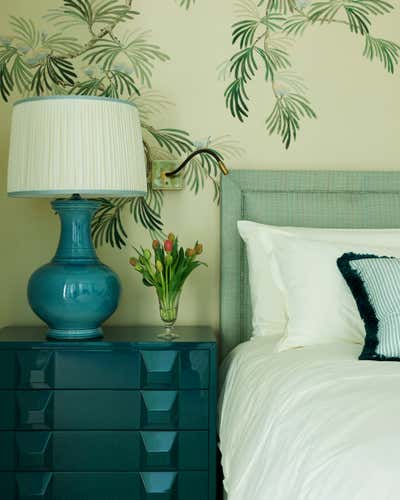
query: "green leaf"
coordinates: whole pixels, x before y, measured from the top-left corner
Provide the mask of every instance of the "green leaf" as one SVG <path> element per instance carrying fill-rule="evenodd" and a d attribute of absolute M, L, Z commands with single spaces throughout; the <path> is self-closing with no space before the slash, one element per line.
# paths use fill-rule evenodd
<path fill-rule="evenodd" d="M 255 48 L 257 52 L 263 61 L 265 66 L 265 80 L 272 80 L 276 71 L 285 69 L 291 66 L 288 54 L 284 50 L 277 48 L 270 48 L 266 51 L 258 47 Z"/>
<path fill-rule="evenodd" d="M 121 249 L 125 246 L 128 236 L 122 223 L 122 212 L 125 206 L 129 203 L 129 199 L 101 199 L 102 206 L 96 213 L 93 218 L 92 225 L 92 235 L 95 246 L 101 246 L 107 243 L 114 247 Z"/>
<path fill-rule="evenodd" d="M 313 23 L 318 22 L 323 23 L 327 22 L 328 23 L 332 21 L 343 6 L 342 2 L 327 0 L 328 1 L 321 1 L 312 3 L 311 7 L 308 14 L 309 19 Z"/>
<path fill-rule="evenodd" d="M 242 78 L 238 78 L 231 83 L 226 90 L 224 94 L 226 103 L 226 107 L 230 110 L 232 116 L 238 118 L 242 122 L 244 122 L 244 119 L 248 117 L 249 109 L 247 103 L 249 100 L 248 94 L 246 92 L 246 81 Z"/>
<path fill-rule="evenodd" d="M 89 0 L 65 0 L 62 8 L 50 9 L 49 13 L 44 18 L 52 22 L 57 26 L 63 26 L 67 28 L 71 28 L 75 26 L 86 25 L 91 29 L 96 23 L 108 26 L 112 26 L 131 19 L 139 13 L 132 10 L 129 6 L 116 3 L 115 0 L 99 0 L 90 2 Z"/>
<path fill-rule="evenodd" d="M 288 18 L 284 24 L 282 29 L 285 33 L 298 36 L 299 35 L 303 35 L 307 27 L 310 26 L 311 22 L 309 18 L 303 15 L 294 15 Z"/>
<path fill-rule="evenodd" d="M 125 39 L 117 40 L 100 40 L 96 42 L 94 46 L 87 50 L 83 58 L 88 61 L 88 65 L 95 64 L 102 64 L 105 69 L 111 69 L 119 56 L 125 56 L 132 65 L 132 70 L 141 83 L 151 88 L 151 80 L 154 64 L 157 60 L 163 62 L 170 58 L 160 50 L 160 47 L 147 41 L 148 32 L 141 33 L 132 35 Z"/>
<path fill-rule="evenodd" d="M 254 38 L 258 27 L 260 23 L 254 20 L 245 20 L 235 23 L 232 27 L 233 30 L 232 35 L 232 44 L 239 42 L 240 49 L 242 49 L 251 45 L 254 43 Z"/>
<path fill-rule="evenodd" d="M 287 95 L 277 97 L 276 103 L 271 114 L 267 117 L 266 124 L 267 129 L 270 135 L 274 133 L 280 135 L 284 144 L 286 149 L 290 148 L 291 143 L 296 140 L 300 124 L 300 120 L 305 117 L 312 118 L 316 118 L 316 114 L 311 107 L 308 99 L 301 95 L 292 93 Z"/>
<path fill-rule="evenodd" d="M 181 130 L 168 128 L 166 129 L 156 129 L 152 127 L 147 125 L 143 125 L 144 131 L 148 134 L 163 148 L 167 149 L 171 154 L 176 153 L 180 155 L 192 152 L 193 144 L 189 137 L 189 134 L 186 132 Z"/>
<path fill-rule="evenodd" d="M 244 49 L 234 55 L 231 60 L 231 72 L 234 76 L 236 80 L 241 79 L 246 83 L 254 77 L 258 68 L 257 63 L 255 57 L 255 47 L 252 46 Z"/>
<path fill-rule="evenodd" d="M 296 4 L 295 0 L 268 0 L 266 11 L 274 11 L 279 12 L 285 14 L 293 12 L 296 8 Z M 264 2 L 262 1 L 258 3 L 260 5 Z"/>
<path fill-rule="evenodd" d="M 64 56 L 71 52 L 73 53 L 78 51 L 82 49 L 81 45 L 76 38 L 72 37 L 66 36 L 62 33 L 56 33 L 51 35 L 44 38 L 43 43 L 43 47 L 58 53 L 57 55 Z"/>
<path fill-rule="evenodd" d="M 176 0 L 176 1 L 180 7 L 186 7 L 184 8 L 188 9 L 193 5 L 195 5 L 196 0 Z"/>
<path fill-rule="evenodd" d="M 11 67 L 10 74 L 11 78 L 14 82 L 20 94 L 23 94 L 30 89 L 32 78 L 32 73 L 30 68 L 19 55 L 17 55 Z"/>
<path fill-rule="evenodd" d="M 41 95 L 47 91 L 51 91 L 54 85 L 65 87 L 74 86 L 74 82 L 77 77 L 72 64 L 68 59 L 49 55 L 43 64 L 39 66 L 33 77 L 31 85 L 31 90 L 34 90 L 37 95 Z"/>
<path fill-rule="evenodd" d="M 88 80 L 81 82 L 76 83 L 72 89 L 70 90 L 70 94 L 84 95 L 97 96 L 101 96 L 104 91 L 104 87 L 103 82 L 106 77 L 103 77 L 98 79 L 92 78 Z"/>
<path fill-rule="evenodd" d="M 390 41 L 373 37 L 369 35 L 365 35 L 365 46 L 363 54 L 365 56 L 372 61 L 376 58 L 383 64 L 386 70 L 390 73 L 394 73 L 394 68 L 398 65 L 400 52 L 400 45 Z"/>
<path fill-rule="evenodd" d="M 0 62 L 0 93 L 4 101 L 8 102 L 8 99 L 12 92 L 14 87 L 12 79 L 9 71 L 5 62 Z"/>
<path fill-rule="evenodd" d="M 113 0 L 98 0 L 93 3 L 92 9 L 93 11 L 93 23 L 100 23 L 104 24 L 111 25 L 121 22 L 125 22 L 133 18 L 133 17 L 139 13 L 136 11 L 132 11 L 128 5 L 124 5 L 118 4 Z"/>
<path fill-rule="evenodd" d="M 35 26 L 32 20 L 28 20 L 22 17 L 11 16 L 10 19 L 11 19 L 10 24 L 14 28 L 15 34 L 14 38 L 24 44 L 30 48 L 36 48 L 39 44 L 41 40 L 40 33 Z"/>
<path fill-rule="evenodd" d="M 135 94 L 139 95 L 140 92 L 133 79 L 128 75 L 122 72 L 113 70 L 115 71 L 108 71 L 107 76 L 110 82 L 101 95 L 103 95 L 107 97 L 118 98 L 122 97 L 125 93 L 129 97 Z"/>

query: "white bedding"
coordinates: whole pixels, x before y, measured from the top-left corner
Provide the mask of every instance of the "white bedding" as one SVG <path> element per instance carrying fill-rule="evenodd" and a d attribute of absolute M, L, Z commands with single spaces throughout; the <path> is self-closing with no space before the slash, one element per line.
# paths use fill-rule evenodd
<path fill-rule="evenodd" d="M 328 344 L 277 353 L 272 352 L 277 339 L 261 338 L 252 339 L 236 348 L 222 368 L 224 381 L 220 398 L 220 442 L 225 480 L 224 484 L 229 500 L 400 500 L 400 363 L 357 361 L 362 346 L 349 344 Z"/>

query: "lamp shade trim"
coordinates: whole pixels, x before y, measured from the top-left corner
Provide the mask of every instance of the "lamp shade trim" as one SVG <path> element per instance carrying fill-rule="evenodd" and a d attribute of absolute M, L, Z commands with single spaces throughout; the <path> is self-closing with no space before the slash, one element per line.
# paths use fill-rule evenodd
<path fill-rule="evenodd" d="M 96 96 L 88 96 L 66 95 L 54 95 L 52 96 L 40 96 L 20 99 L 14 102 L 13 106 L 15 107 L 21 104 L 29 102 L 35 102 L 53 100 L 80 100 L 103 101 L 124 104 L 132 106 L 136 108 L 136 105 L 132 102 L 127 100 L 121 99 L 112 98 Z"/>
<path fill-rule="evenodd" d="M 76 189 L 72 190 L 55 190 L 33 191 L 24 191 L 8 192 L 9 197 L 24 197 L 31 198 L 35 197 L 42 198 L 52 198 L 55 196 L 63 196 L 67 197 L 74 194 L 97 196 L 98 197 L 139 197 L 147 195 L 146 191 L 133 191 L 111 190 L 103 190 L 99 191 L 93 190 L 85 190 Z"/>

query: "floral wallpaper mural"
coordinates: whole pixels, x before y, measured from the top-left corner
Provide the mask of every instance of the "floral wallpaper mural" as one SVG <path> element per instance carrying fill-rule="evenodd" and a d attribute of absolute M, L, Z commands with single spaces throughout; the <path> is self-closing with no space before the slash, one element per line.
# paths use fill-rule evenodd
<path fill-rule="evenodd" d="M 39 95 L 70 94 L 130 99 L 137 106 L 140 112 L 149 167 L 152 159 L 183 159 L 191 152 L 205 147 L 213 149 L 220 157 L 228 159 L 241 156 L 242 150 L 238 143 L 227 135 L 199 140 L 192 139 L 187 131 L 172 127 L 159 129 L 152 125 L 153 119 L 172 105 L 168 99 L 152 88 L 152 76 L 155 66 L 169 60 L 169 56 L 152 39 L 151 31 L 136 28 L 135 23 L 140 13 L 135 9 L 133 0 L 64 0 L 59 6 L 51 9 L 38 20 L 15 17 L 10 18 L 10 35 L 0 37 L 0 95 L 6 102 L 12 97 Z M 135 222 L 140 223 L 156 237 L 162 236 L 163 226 L 161 213 L 163 204 L 163 192 L 153 190 L 150 182 L 148 195 L 144 198 L 102 200 L 102 207 L 95 217 L 93 228 L 96 245 L 109 244 L 120 249 L 126 245 L 128 236 L 123 221 L 123 215 L 127 210 Z M 214 201 L 219 202 L 219 171 L 216 160 L 207 154 L 195 157 L 185 172 L 187 186 L 196 194 L 210 182 L 214 191 Z M 176 8 L 190 9 L 197 0 L 175 0 Z"/>
<path fill-rule="evenodd" d="M 232 43 L 236 50 L 232 57 L 220 66 L 220 76 L 230 82 L 225 92 L 226 105 L 232 115 L 243 123 L 249 115 L 249 105 L 250 95 L 246 87 L 259 71 L 264 73 L 266 83 L 270 86 L 275 103 L 265 122 L 266 130 L 271 134 L 279 134 L 286 149 L 296 140 L 302 119 L 315 119 L 317 115 L 307 94 L 307 87 L 299 75 L 294 71 L 290 51 L 291 47 L 304 32 L 312 28 L 325 29 L 334 23 L 342 25 L 344 30 L 350 30 L 354 35 L 354 43 L 360 44 L 361 53 L 371 61 L 378 60 L 389 73 L 393 73 L 399 61 L 400 44 L 373 35 L 374 21 L 380 16 L 390 13 L 394 8 L 393 4 L 385 0 L 239 0 L 236 4 L 237 21 L 232 25 Z M 319 34 L 315 29 L 315 41 Z"/>

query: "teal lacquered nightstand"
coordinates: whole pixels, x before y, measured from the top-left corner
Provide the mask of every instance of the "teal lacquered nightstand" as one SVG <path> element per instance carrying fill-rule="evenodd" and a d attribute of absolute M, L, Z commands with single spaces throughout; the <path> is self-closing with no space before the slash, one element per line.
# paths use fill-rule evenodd
<path fill-rule="evenodd" d="M 206 327 L 177 327 L 180 338 L 172 342 L 158 340 L 159 327 L 106 328 L 104 339 L 83 342 L 45 341 L 45 329 L 10 327 L 0 331 L 0 499 L 6 500 L 215 500 L 216 480 L 216 382 L 217 362 L 215 337 L 211 329 Z"/>

